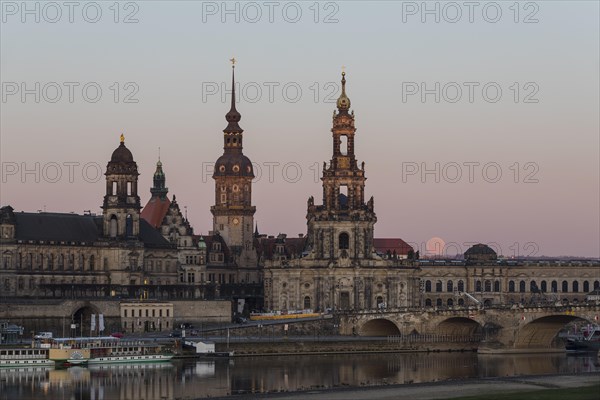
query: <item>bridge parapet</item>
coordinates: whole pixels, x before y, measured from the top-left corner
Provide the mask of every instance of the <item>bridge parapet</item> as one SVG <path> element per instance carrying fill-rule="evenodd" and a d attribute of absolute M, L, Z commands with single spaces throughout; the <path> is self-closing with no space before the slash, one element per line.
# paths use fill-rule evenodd
<path fill-rule="evenodd" d="M 512 351 L 521 352 L 534 349 L 544 349 L 549 350 L 559 348 L 561 344 L 557 339 L 558 332 L 567 324 L 577 319 L 598 323 L 600 319 L 600 304 L 580 304 L 578 305 L 551 305 L 529 306 L 509 305 L 484 308 L 418 309 L 401 308 L 380 310 L 336 313 L 340 323 L 340 334 L 379 335 L 379 336 L 421 334 L 466 335 L 483 338 L 480 348 L 484 352 L 501 352 Z"/>

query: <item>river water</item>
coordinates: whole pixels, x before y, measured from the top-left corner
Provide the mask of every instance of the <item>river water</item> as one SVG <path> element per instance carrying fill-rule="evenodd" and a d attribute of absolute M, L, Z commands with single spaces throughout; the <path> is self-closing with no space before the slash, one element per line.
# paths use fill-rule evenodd
<path fill-rule="evenodd" d="M 0 400 L 30 399 L 75 400 L 151 400 L 203 398 L 255 392 L 264 393 L 338 387 L 427 382 L 473 378 L 550 374 L 563 374 L 600 371 L 600 364 L 595 354 L 577 355 L 554 354 L 502 355 L 479 355 L 475 353 L 433 353 L 393 354 L 383 354 L 296 356 L 242 357 L 233 359 L 197 360 L 181 360 L 160 364 L 140 364 L 108 365 L 85 368 L 79 367 L 59 370 L 51 369 L 0 369 Z"/>

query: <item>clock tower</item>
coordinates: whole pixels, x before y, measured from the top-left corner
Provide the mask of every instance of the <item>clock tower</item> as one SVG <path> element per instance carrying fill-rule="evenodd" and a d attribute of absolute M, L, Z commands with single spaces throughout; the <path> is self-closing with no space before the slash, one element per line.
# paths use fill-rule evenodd
<path fill-rule="evenodd" d="M 213 231 L 218 232 L 222 236 L 239 267 L 256 267 L 257 259 L 253 241 L 254 214 L 257 209 L 251 204 L 252 182 L 254 176 L 252 162 L 243 153 L 243 131 L 238 123 L 242 117 L 235 107 L 235 78 L 234 73 L 235 59 L 232 59 L 232 95 L 230 111 L 226 114 L 227 126 L 224 130 L 224 154 L 215 162 L 213 177 L 215 181 L 215 205 L 210 208 L 213 215 Z"/>

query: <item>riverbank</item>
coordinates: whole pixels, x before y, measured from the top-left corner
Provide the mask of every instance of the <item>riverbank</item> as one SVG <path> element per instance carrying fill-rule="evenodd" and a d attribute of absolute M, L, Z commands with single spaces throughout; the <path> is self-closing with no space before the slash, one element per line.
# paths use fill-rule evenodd
<path fill-rule="evenodd" d="M 225 343 L 216 343 L 216 350 L 222 352 L 233 351 L 236 357 L 248 356 L 301 355 L 340 354 L 385 353 L 445 352 L 472 352 L 477 351 L 477 343 L 410 343 L 389 341 L 382 339 L 351 338 L 352 340 L 337 341 L 329 340 L 309 340 L 296 337 L 271 341 L 259 341 L 253 340 Z"/>
<path fill-rule="evenodd" d="M 288 393 L 256 394 L 247 393 L 216 398 L 217 399 L 248 399 L 283 400 L 293 399 L 322 400 L 396 400 L 404 397 L 413 400 L 452 399 L 459 400 L 476 400 L 480 399 L 491 400 L 497 399 L 502 400 L 532 398 L 533 393 L 541 395 L 543 399 L 596 400 L 600 399 L 600 373 L 585 373 L 587 374 L 567 375 L 521 376 L 500 378 L 478 379 L 412 384 L 351 388 L 343 387 L 328 389 L 318 389 Z M 569 395 L 565 397 L 565 390 L 569 390 Z"/>

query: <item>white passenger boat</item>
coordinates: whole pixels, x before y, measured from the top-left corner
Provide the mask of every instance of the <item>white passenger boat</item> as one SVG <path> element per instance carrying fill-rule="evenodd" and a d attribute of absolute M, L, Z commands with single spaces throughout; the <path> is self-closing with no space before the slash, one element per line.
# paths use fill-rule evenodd
<path fill-rule="evenodd" d="M 49 350 L 42 348 L 2 348 L 0 351 L 0 367 L 18 368 L 25 367 L 50 367 L 54 366 L 55 362 L 49 358 Z"/>
<path fill-rule="evenodd" d="M 55 361 L 59 365 L 63 366 L 131 363 L 156 363 L 169 361 L 174 355 L 163 350 L 161 346 L 155 343 L 151 343 L 137 340 L 134 341 L 112 337 L 89 337 L 85 338 L 75 338 L 53 339 L 51 345 L 49 352 L 49 358 Z"/>

